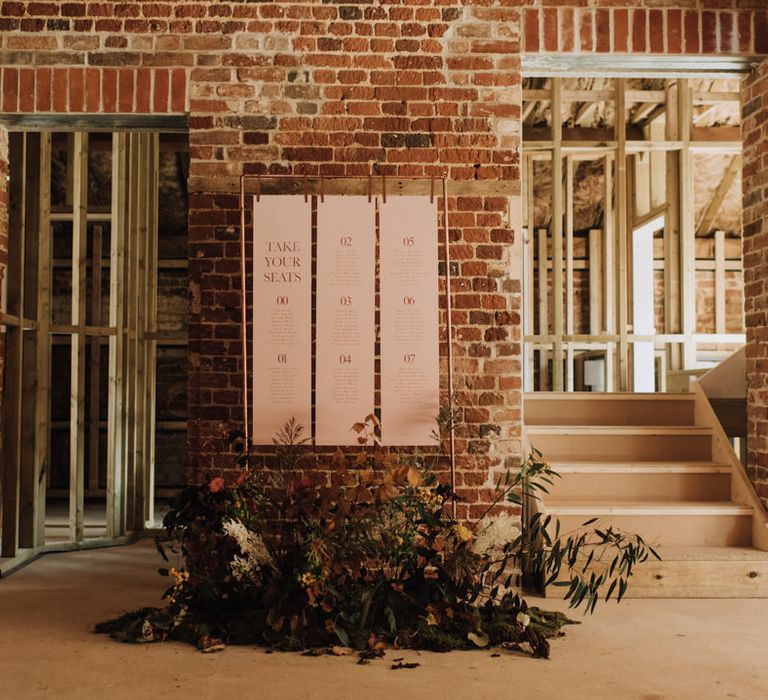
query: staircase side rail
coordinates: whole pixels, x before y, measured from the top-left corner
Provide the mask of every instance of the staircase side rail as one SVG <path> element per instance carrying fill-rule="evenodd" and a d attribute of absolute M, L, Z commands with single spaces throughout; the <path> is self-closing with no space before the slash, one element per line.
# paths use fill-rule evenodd
<path fill-rule="evenodd" d="M 768 552 L 768 513 L 734 450 L 699 381 L 694 381 L 691 387 L 695 400 L 695 426 L 711 428 L 712 432 L 712 458 L 714 462 L 731 465 L 731 498 L 735 503 L 753 507 L 753 519 L 752 530 L 754 547 Z"/>

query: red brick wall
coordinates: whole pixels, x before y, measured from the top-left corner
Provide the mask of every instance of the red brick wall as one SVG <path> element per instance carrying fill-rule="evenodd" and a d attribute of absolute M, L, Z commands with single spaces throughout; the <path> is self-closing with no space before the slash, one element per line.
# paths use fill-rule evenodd
<path fill-rule="evenodd" d="M 190 116 L 190 176 L 189 253 L 190 289 L 189 478 L 229 464 L 221 437 L 239 420 L 240 354 L 237 197 L 232 193 L 240 173 L 446 175 L 454 180 L 519 183 L 521 41 L 526 51 L 669 51 L 737 53 L 766 50 L 766 16 L 758 0 L 720 0 L 717 12 L 705 8 L 714 3 L 679 0 L 666 10 L 658 0 L 628 4 L 653 7 L 635 10 L 614 6 L 617 0 L 596 0 L 594 9 L 577 0 L 556 7 L 548 0 L 528 2 L 523 10 L 518 0 L 385 0 L 380 2 L 281 2 L 0 2 L 0 57 L 3 112 L 188 112 Z M 461 485 L 470 504 L 484 501 L 489 468 L 519 458 L 521 418 L 520 365 L 520 281 L 510 277 L 510 258 L 516 223 L 507 219 L 507 198 L 480 194 L 451 198 L 450 233 L 458 274 L 455 280 L 455 384 L 465 423 L 457 439 Z"/>
<path fill-rule="evenodd" d="M 747 329 L 748 442 L 748 467 L 751 478 L 764 502 L 768 506 L 768 61 L 764 61 L 743 85 L 742 100 L 744 148 L 743 159 L 743 242 L 745 298 L 745 317 Z"/>
<path fill-rule="evenodd" d="M 523 50 L 528 53 L 542 52 L 560 52 L 706 54 L 768 54 L 768 14 L 764 0 L 680 0 L 676 2 L 645 0 L 626 2 L 619 0 L 598 0 L 588 3 L 575 0 L 561 3 L 536 0 L 527 4 L 544 6 L 524 9 Z M 598 7 L 582 7 L 587 4 Z"/>

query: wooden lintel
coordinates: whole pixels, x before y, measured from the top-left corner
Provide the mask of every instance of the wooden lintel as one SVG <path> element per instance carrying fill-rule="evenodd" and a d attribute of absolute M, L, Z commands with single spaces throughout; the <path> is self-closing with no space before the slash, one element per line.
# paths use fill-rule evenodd
<path fill-rule="evenodd" d="M 308 194 L 320 194 L 322 181 L 323 193 L 328 194 L 368 195 L 369 185 L 367 177 L 351 179 L 310 177 L 305 180 L 300 174 L 294 177 L 274 177 L 264 176 L 259 179 L 249 176 L 245 181 L 246 193 L 251 195 L 259 191 L 263 194 L 302 194 L 306 190 Z M 447 185 L 449 195 L 476 196 L 516 196 L 521 194 L 521 184 L 518 180 L 478 179 L 476 180 L 448 180 Z M 189 193 L 238 193 L 240 189 L 240 178 L 236 176 L 224 177 L 212 177 L 189 176 Z M 433 189 L 430 178 L 412 179 L 393 177 L 386 179 L 386 191 L 388 195 L 429 195 Z M 381 176 L 372 176 L 371 181 L 371 191 L 374 196 L 381 195 L 383 187 Z M 437 196 L 440 190 L 440 180 L 436 177 L 433 190 Z"/>

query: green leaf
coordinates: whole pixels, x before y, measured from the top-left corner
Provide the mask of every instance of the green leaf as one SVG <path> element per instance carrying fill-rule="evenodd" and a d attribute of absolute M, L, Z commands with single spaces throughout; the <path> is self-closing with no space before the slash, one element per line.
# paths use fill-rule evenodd
<path fill-rule="evenodd" d="M 334 629 L 335 634 L 343 646 L 347 647 L 351 646 L 349 637 L 346 631 L 341 627 L 337 625 Z"/>

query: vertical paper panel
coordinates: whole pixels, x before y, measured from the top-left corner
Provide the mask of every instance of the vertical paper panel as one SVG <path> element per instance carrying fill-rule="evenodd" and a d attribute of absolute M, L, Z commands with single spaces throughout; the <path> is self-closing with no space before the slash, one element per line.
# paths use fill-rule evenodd
<path fill-rule="evenodd" d="M 380 207 L 381 315 L 381 406 L 382 440 L 385 445 L 425 445 L 434 443 L 433 434 L 439 409 L 438 265 L 437 204 L 429 202 L 429 197 L 413 197 L 403 196 L 390 199 Z"/>
<path fill-rule="evenodd" d="M 311 437 L 311 205 L 301 196 L 262 196 L 254 205 L 253 406 L 253 443 L 258 444 L 271 444 L 274 437 L 288 419 L 295 418 L 304 428 L 304 437 Z"/>
<path fill-rule="evenodd" d="M 333 196 L 318 204 L 317 223 L 317 329 L 316 362 L 316 443 L 320 445 L 357 445 L 357 434 L 351 431 L 352 424 L 363 421 L 374 410 L 375 280 L 375 207 L 366 197 Z"/>

